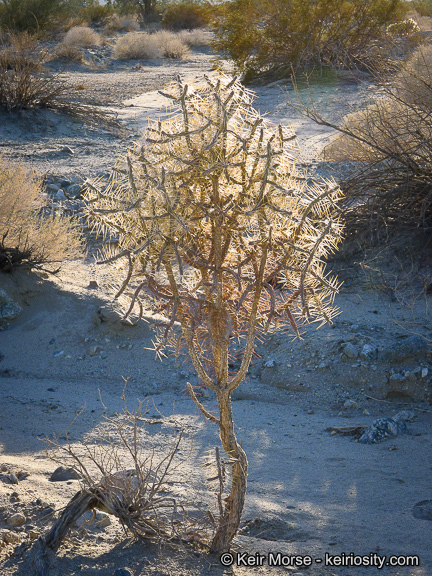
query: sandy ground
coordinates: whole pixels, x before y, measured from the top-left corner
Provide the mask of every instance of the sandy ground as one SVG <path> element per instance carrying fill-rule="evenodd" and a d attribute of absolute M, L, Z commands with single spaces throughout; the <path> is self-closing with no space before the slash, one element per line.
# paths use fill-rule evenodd
<path fill-rule="evenodd" d="M 432 576 L 431 521 L 413 516 L 412 509 L 418 502 L 430 500 L 432 409 L 429 403 L 431 364 L 429 349 L 432 333 L 427 301 L 385 290 L 348 265 L 340 271 L 346 283 L 336 302 L 342 312 L 332 327 L 308 328 L 303 340 L 293 340 L 290 334 L 272 335 L 258 350 L 261 357 L 254 362 L 247 379 L 235 393 L 233 407 L 237 433 L 249 458 L 248 493 L 244 515 L 246 526 L 236 540 L 233 567 L 223 567 L 218 558 L 195 554 L 189 548 L 137 542 L 125 537 L 115 518 L 107 528 L 90 528 L 73 536 L 60 550 L 50 574 L 59 576 L 113 574 L 154 575 L 305 574 L 324 576 L 365 576 L 380 573 L 398 576 Z M 160 363 L 150 350 L 152 315 L 135 327 L 121 321 L 112 304 L 108 273 L 89 256 L 82 262 L 68 263 L 56 277 L 22 271 L 0 276 L 0 286 L 24 309 L 16 319 L 2 325 L 0 333 L 0 379 L 1 401 L 0 442 L 0 528 L 11 529 L 7 521 L 13 513 L 23 512 L 26 523 L 12 530 L 21 542 L 48 529 L 62 508 L 80 487 L 77 480 L 50 482 L 50 475 L 59 465 L 47 458 L 41 438 L 57 436 L 61 442 L 73 418 L 86 407 L 69 431 L 71 443 L 93 442 L 103 415 L 121 413 L 124 378 L 129 408 L 137 407 L 137 398 L 148 398 L 148 447 L 162 453 L 169 446 L 176 428 L 184 429 L 185 443 L 179 454 L 185 460 L 175 474 L 178 491 L 205 507 L 214 503 L 202 466 L 202 457 L 219 443 L 216 429 L 201 417 L 185 391 L 186 381 L 199 384 L 187 363 L 177 364 L 171 356 Z M 208 54 L 199 54 L 185 64 L 154 64 L 97 72 L 82 70 L 68 72 L 74 84 L 84 83 L 90 92 L 116 111 L 131 135 L 120 137 L 47 113 L 24 113 L 19 118 L 1 117 L 2 155 L 24 162 L 38 170 L 81 180 L 108 171 L 129 141 L 138 138 L 149 117 L 160 115 L 161 98 L 156 89 L 179 72 L 188 77 L 197 77 L 212 67 Z M 257 88 L 257 107 L 272 120 L 295 125 L 301 145 L 300 163 L 316 166 L 316 153 L 330 135 L 298 117 L 286 106 L 284 88 L 279 84 Z M 366 426 L 379 417 L 390 417 L 408 407 L 416 416 L 408 425 L 409 432 L 373 445 L 357 443 L 353 437 L 330 433 L 327 428 L 358 424 Z M 316 98 L 329 114 L 342 113 L 363 99 L 356 85 L 349 83 L 324 87 Z M 32 574 L 27 555 L 14 555 L 14 543 L 0 547 L 0 573 L 6 576 Z M 343 557 L 364 556 L 376 562 L 399 555 L 398 567 L 337 566 L 333 556 Z M 312 557 L 312 566 L 268 567 L 269 552 Z M 421 335 L 428 344 L 418 353 L 399 358 L 389 355 L 413 333 Z M 348 358 L 342 354 L 347 342 L 361 350 L 368 343 L 377 351 L 373 359 Z M 246 567 L 236 551 L 265 555 L 263 567 Z M 409 390 L 394 389 L 388 376 L 410 373 Z M 419 567 L 403 567 L 404 555 L 418 555 Z M 9 484 L 7 473 L 28 472 L 18 484 Z M 204 399 L 209 409 L 215 408 L 212 396 Z M 67 145 L 74 153 L 62 152 Z"/>

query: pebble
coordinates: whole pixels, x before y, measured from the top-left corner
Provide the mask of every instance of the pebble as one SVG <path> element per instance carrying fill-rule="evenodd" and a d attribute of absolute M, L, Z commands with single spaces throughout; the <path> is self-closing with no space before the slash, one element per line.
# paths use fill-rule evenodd
<path fill-rule="evenodd" d="M 0 532 L 0 541 L 2 541 L 6 543 L 7 544 L 15 544 L 20 543 L 21 539 L 18 533 L 5 529 L 1 529 Z"/>
<path fill-rule="evenodd" d="M 360 358 L 364 360 L 373 360 L 377 358 L 378 352 L 378 351 L 376 347 L 369 344 L 365 344 L 362 349 L 360 353 Z"/>
<path fill-rule="evenodd" d="M 412 513 L 415 518 L 425 520 L 432 521 L 432 500 L 425 500 L 417 503 L 412 509 Z"/>
<path fill-rule="evenodd" d="M 77 471 L 72 468 L 68 468 L 60 466 L 52 473 L 50 477 L 50 481 L 54 482 L 71 480 L 76 479 L 80 479 L 81 475 Z"/>
<path fill-rule="evenodd" d="M 53 352 L 53 356 L 56 357 L 60 356 L 64 354 L 64 351 L 62 350 L 57 350 Z"/>
<path fill-rule="evenodd" d="M 352 408 L 357 408 L 358 406 L 357 402 L 351 399 L 347 399 L 349 400 L 345 401 L 344 406 L 345 408 L 354 409 Z"/>
<path fill-rule="evenodd" d="M 343 357 L 350 359 L 354 359 L 358 357 L 358 352 L 355 346 L 349 342 L 343 347 Z"/>
<path fill-rule="evenodd" d="M 16 513 L 6 519 L 6 523 L 8 526 L 12 526 L 14 527 L 19 526 L 25 523 L 26 519 L 24 515 L 20 513 Z"/>
<path fill-rule="evenodd" d="M 8 294 L 4 290 L 0 290 L 0 320 L 13 320 L 22 312 L 22 308 L 10 298 Z"/>

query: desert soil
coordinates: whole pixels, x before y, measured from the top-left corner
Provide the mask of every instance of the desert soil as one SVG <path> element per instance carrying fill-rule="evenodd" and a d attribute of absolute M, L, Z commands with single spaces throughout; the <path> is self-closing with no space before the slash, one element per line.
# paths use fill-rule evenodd
<path fill-rule="evenodd" d="M 252 567 L 237 565 L 222 567 L 219 558 L 197 553 L 186 546 L 139 542 L 124 534 L 115 518 L 105 528 L 92 524 L 74 531 L 58 552 L 50 574 L 59 576 L 124 574 L 166 576 L 277 574 L 328 576 L 370 576 L 379 572 L 399 576 L 432 576 L 432 505 L 425 502 L 419 515 L 417 503 L 432 500 L 431 478 L 432 410 L 430 405 L 432 365 L 430 347 L 432 339 L 428 295 L 418 298 L 395 281 L 402 275 L 390 267 L 379 279 L 364 272 L 353 262 L 333 263 L 345 283 L 335 301 L 341 312 L 332 326 L 308 326 L 301 341 L 288 333 L 273 334 L 261 345 L 248 377 L 234 394 L 233 407 L 237 433 L 249 458 L 248 492 L 242 530 L 235 542 L 235 552 L 312 556 L 312 566 Z M 204 507 L 215 500 L 208 490 L 201 458 L 219 444 L 216 428 L 205 421 L 185 392 L 186 381 L 199 385 L 189 365 L 169 357 L 159 362 L 152 351 L 152 314 L 135 326 L 123 322 L 112 302 L 109 271 L 96 264 L 92 242 L 85 260 L 67 263 L 57 275 L 21 271 L 0 275 L 0 286 L 23 310 L 15 319 L 2 323 L 0 334 L 0 378 L 1 400 L 0 445 L 0 529 L 11 542 L 0 546 L 0 573 L 5 576 L 32 574 L 28 553 L 15 553 L 16 544 L 30 542 L 49 528 L 80 485 L 78 480 L 52 482 L 49 477 L 59 465 L 48 458 L 41 438 L 57 436 L 61 443 L 76 414 L 85 408 L 68 432 L 71 443 L 93 442 L 103 415 L 121 413 L 124 382 L 129 409 L 137 408 L 137 399 L 148 399 L 148 449 L 163 454 L 177 429 L 183 428 L 185 440 L 179 455 L 185 460 L 173 475 L 177 493 Z M 178 74 L 189 80 L 213 71 L 212 55 L 196 50 L 187 62 L 106 63 L 99 71 L 80 65 L 62 71 L 72 86 L 85 85 L 86 96 L 116 112 L 124 129 L 120 136 L 49 112 L 31 111 L 0 118 L 0 141 L 2 157 L 22 162 L 53 181 L 79 182 L 109 172 L 128 145 L 140 137 L 148 119 L 163 115 L 163 99 L 157 91 Z M 256 107 L 271 120 L 295 126 L 299 139 L 298 163 L 316 174 L 331 173 L 333 168 L 320 161 L 317 155 L 331 134 L 302 119 L 286 105 L 286 86 L 279 83 L 256 87 Z M 342 115 L 366 100 L 369 88 L 347 80 L 316 88 L 315 101 L 328 115 Z M 329 428 L 371 424 L 375 419 L 393 417 L 402 410 L 409 410 L 408 432 L 374 444 L 362 444 L 353 436 L 330 432 Z M 410 555 L 419 556 L 419 567 L 336 566 L 332 556 L 351 555 L 377 558 Z M 80 210 L 80 199 L 68 200 L 47 190 L 53 209 Z M 10 517 L 18 512 L 24 516 L 23 524 L 11 528 Z M 210 410 L 216 409 L 213 397 L 202 398 Z M 11 485 L 11 473 L 19 482 Z"/>

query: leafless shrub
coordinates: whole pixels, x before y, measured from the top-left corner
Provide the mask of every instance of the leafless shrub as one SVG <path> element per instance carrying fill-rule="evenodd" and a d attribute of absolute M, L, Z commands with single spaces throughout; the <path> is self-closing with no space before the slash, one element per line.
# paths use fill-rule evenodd
<path fill-rule="evenodd" d="M 77 26 L 71 28 L 66 34 L 63 40 L 63 44 L 70 46 L 79 46 L 84 48 L 88 48 L 92 46 L 97 46 L 101 44 L 101 38 L 99 34 L 90 27 L 82 26 Z"/>
<path fill-rule="evenodd" d="M 131 32 L 118 39 L 114 47 L 113 53 L 115 58 L 120 60 L 141 59 L 154 59 L 162 56 L 161 48 L 154 35 L 136 32 Z"/>
<path fill-rule="evenodd" d="M 40 268 L 48 264 L 58 267 L 64 260 L 79 258 L 82 254 L 82 244 L 77 225 L 72 219 L 55 215 L 46 215 L 43 210 L 44 204 L 40 195 L 40 184 L 35 177 L 21 166 L 0 159 L 0 270 L 10 271 L 19 266 Z"/>
<path fill-rule="evenodd" d="M 179 468 L 183 466 L 185 457 L 178 454 L 183 435 L 181 431 L 168 438 L 165 445 L 156 447 L 147 429 L 152 420 L 147 417 L 147 404 L 138 400 L 138 408 L 130 413 L 123 392 L 124 410 L 112 416 L 103 416 L 102 422 L 83 442 L 72 444 L 66 431 L 66 443 L 62 443 L 56 438 L 45 438 L 48 457 L 55 462 L 77 471 L 81 476 L 82 488 L 69 503 L 58 520 L 47 534 L 40 538 L 33 550 L 33 558 L 37 575 L 44 574 L 47 570 L 51 554 L 56 552 L 62 541 L 81 515 L 89 509 L 100 509 L 114 516 L 137 538 L 152 538 L 160 541 L 175 540 L 205 544 L 213 530 L 208 515 L 198 510 L 192 502 L 178 496 L 174 487 L 178 479 Z M 178 425 L 174 422 L 172 427 L 178 430 Z"/>

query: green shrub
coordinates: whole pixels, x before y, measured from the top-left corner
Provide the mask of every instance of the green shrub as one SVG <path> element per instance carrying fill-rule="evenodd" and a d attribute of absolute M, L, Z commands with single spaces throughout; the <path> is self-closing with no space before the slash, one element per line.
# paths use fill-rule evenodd
<path fill-rule="evenodd" d="M 10 30 L 17 31 L 40 32 L 53 24 L 65 8 L 65 0 L 0 0 L 0 27 Z"/>
<path fill-rule="evenodd" d="M 417 11 L 421 16 L 425 16 L 432 17 L 432 0 L 414 0 L 410 3 L 410 7 Z"/>
<path fill-rule="evenodd" d="M 114 11 L 110 6 L 106 5 L 100 5 L 97 0 L 90 3 L 85 6 L 80 10 L 79 15 L 84 21 L 90 24 L 100 24 L 106 21 L 109 17 L 113 15 Z"/>
<path fill-rule="evenodd" d="M 76 224 L 71 218 L 44 214 L 43 209 L 44 205 L 40 193 L 40 183 L 36 180 L 34 175 L 20 165 L 8 162 L 0 158 L 0 270 L 9 271 L 18 266 L 39 267 L 47 263 L 58 264 L 67 259 L 74 259 L 82 255 L 82 244 Z"/>
<path fill-rule="evenodd" d="M 268 72 L 278 75 L 290 75 L 292 67 L 297 68 L 313 65 L 324 65 L 349 66 L 363 61 L 381 41 L 389 24 L 402 18 L 406 10 L 402 0 L 290 0 L 233 0 L 222 4 L 213 20 L 213 28 L 217 38 L 216 48 L 228 54 L 239 69 L 249 77 Z"/>
<path fill-rule="evenodd" d="M 207 8 L 201 4 L 186 2 L 181 2 L 179 3 L 170 5 L 164 13 L 161 23 L 164 28 L 171 30 L 189 30 L 206 27 L 209 23 L 209 14 Z"/>

